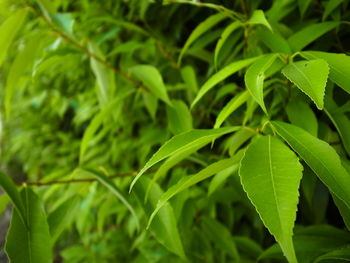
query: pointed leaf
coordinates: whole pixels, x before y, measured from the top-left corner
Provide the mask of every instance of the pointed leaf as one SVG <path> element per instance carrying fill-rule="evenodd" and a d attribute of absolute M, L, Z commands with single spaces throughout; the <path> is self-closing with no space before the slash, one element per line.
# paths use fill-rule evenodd
<path fill-rule="evenodd" d="M 193 108 L 198 102 L 209 90 L 222 81 L 231 75 L 247 66 L 257 60 L 260 57 L 253 57 L 255 58 L 250 58 L 234 62 L 225 67 L 215 74 L 210 77 L 203 85 L 200 89 L 196 97 L 192 103 L 191 108 Z"/>
<path fill-rule="evenodd" d="M 168 126 L 170 130 L 173 134 L 179 134 L 179 133 L 188 131 L 192 129 L 192 117 L 190 112 L 186 104 L 181 100 L 175 100 L 171 102 L 173 106 L 168 106 L 167 108 Z"/>
<path fill-rule="evenodd" d="M 168 96 L 167 91 L 165 86 L 161 75 L 158 70 L 158 69 L 153 66 L 149 65 L 137 65 L 129 69 L 130 72 L 138 79 L 157 97 L 162 100 L 169 105 L 171 105 L 171 103 Z"/>
<path fill-rule="evenodd" d="M 48 263 L 53 261 L 52 253 L 52 249 L 50 233 L 48 224 L 46 220 L 46 216 L 41 203 L 37 195 L 29 188 L 24 188 L 21 192 L 21 196 L 22 202 L 27 205 L 25 206 L 28 229 L 21 221 L 17 210 L 13 210 L 13 216 L 12 216 L 10 228 L 7 235 L 5 250 L 12 263 Z"/>
<path fill-rule="evenodd" d="M 263 86 L 265 77 L 265 73 L 270 67 L 273 63 L 277 57 L 277 54 L 270 54 L 272 55 L 267 55 L 261 58 L 252 64 L 247 70 L 244 78 L 246 87 L 252 96 L 255 100 L 261 107 L 264 111 L 266 114 L 267 112 L 264 101 Z"/>
<path fill-rule="evenodd" d="M 188 149 L 194 148 L 198 145 L 204 145 L 221 136 L 225 134 L 231 133 L 240 129 L 240 127 L 224 127 L 226 128 L 215 129 L 211 129 L 193 130 L 186 132 L 180 134 L 175 136 L 169 140 L 154 154 L 137 175 L 132 182 L 130 188 L 130 192 L 134 185 L 144 172 L 157 163 L 163 160 L 180 152 L 190 150 Z"/>
<path fill-rule="evenodd" d="M 260 24 L 265 26 L 270 30 L 272 31 L 272 28 L 268 21 L 267 21 L 263 10 L 255 10 L 252 15 L 250 19 L 246 22 L 249 24 Z"/>
<path fill-rule="evenodd" d="M 342 165 L 339 157 L 335 150 L 327 143 L 311 135 L 304 130 L 296 126 L 282 122 L 274 121 L 272 123 L 277 132 L 299 155 L 317 175 L 320 179 L 329 189 L 335 195 L 344 202 L 346 206 L 350 209 L 350 188 L 347 186 L 350 185 L 350 176 Z"/>
<path fill-rule="evenodd" d="M 306 61 L 301 61 L 290 64 L 283 69 L 282 72 L 285 76 L 288 79 L 298 87 L 302 91 L 311 98 L 316 105 L 319 110 L 323 109 L 323 100 L 329 69 L 327 62 L 321 59 Z"/>
<path fill-rule="evenodd" d="M 249 198 L 254 205 L 265 225 L 280 245 L 289 262 L 297 262 L 294 250 L 292 238 L 294 223 L 296 216 L 297 206 L 299 193 L 298 192 L 299 185 L 302 175 L 302 167 L 294 153 L 276 137 L 265 136 L 258 139 L 248 147 L 242 160 L 239 172 L 242 184 Z"/>

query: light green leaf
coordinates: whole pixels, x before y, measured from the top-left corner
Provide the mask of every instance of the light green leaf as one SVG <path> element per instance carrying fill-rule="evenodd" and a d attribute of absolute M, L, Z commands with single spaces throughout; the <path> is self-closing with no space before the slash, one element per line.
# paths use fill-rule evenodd
<path fill-rule="evenodd" d="M 289 119 L 291 123 L 304 129 L 314 136 L 317 137 L 318 131 L 318 122 L 315 114 L 312 110 L 308 103 L 301 99 L 294 99 L 289 102 L 286 108 L 286 111 Z"/>
<path fill-rule="evenodd" d="M 238 94 L 231 99 L 224 107 L 220 112 L 217 118 L 215 123 L 214 128 L 219 128 L 226 119 L 231 114 L 242 105 L 250 98 L 250 95 L 248 91 L 241 92 L 243 93 Z"/>
<path fill-rule="evenodd" d="M 94 177 L 95 178 L 103 185 L 115 195 L 125 206 L 131 213 L 134 217 L 136 220 L 136 222 L 139 229 L 139 223 L 138 218 L 135 211 L 131 205 L 121 192 L 121 191 L 115 184 L 112 179 L 100 172 L 95 170 L 85 168 L 80 170 Z"/>
<path fill-rule="evenodd" d="M 52 212 L 49 214 L 47 219 L 50 231 L 52 243 L 54 244 L 58 238 L 64 230 L 71 222 L 79 210 L 78 209 L 79 201 L 80 201 L 78 197 L 74 197 L 70 198 L 64 202 L 57 208 Z"/>
<path fill-rule="evenodd" d="M 192 129 L 192 117 L 190 112 L 186 104 L 181 100 L 173 100 L 172 103 L 173 106 L 168 106 L 167 108 L 168 126 L 170 130 L 173 134 L 179 134 L 179 133 L 188 131 Z"/>
<path fill-rule="evenodd" d="M 114 73 L 108 68 L 100 62 L 95 59 L 96 58 L 91 57 L 90 60 L 91 68 L 93 72 L 96 77 L 98 87 L 97 94 L 99 98 L 101 107 L 104 107 L 110 100 L 113 96 L 115 89 Z M 102 53 L 97 45 L 91 42 L 89 42 L 89 51 L 99 57 L 103 57 Z"/>
<path fill-rule="evenodd" d="M 21 198 L 16 186 L 9 176 L 5 174 L 0 171 L 0 185 L 2 189 L 6 192 L 14 206 L 17 210 L 22 221 L 24 224 L 26 221 L 26 217 L 24 204 L 22 202 L 22 198 Z"/>
<path fill-rule="evenodd" d="M 214 63 L 216 69 L 217 67 L 217 63 L 218 57 L 223 46 L 226 41 L 233 31 L 242 26 L 241 22 L 237 21 L 235 21 L 225 28 L 225 29 L 222 33 L 218 41 L 217 42 L 214 53 Z"/>
<path fill-rule="evenodd" d="M 10 69 L 6 82 L 5 99 L 5 103 L 6 117 L 9 118 L 12 104 L 13 96 L 18 88 L 20 87 L 21 81 L 27 75 L 25 75 L 29 68 L 30 70 L 34 64 L 34 60 L 40 46 L 40 39 L 35 38 L 27 42 L 25 47 L 16 57 Z M 32 76 L 28 73 L 28 79 Z"/>
<path fill-rule="evenodd" d="M 350 262 L 350 247 L 348 246 L 347 246 L 327 253 L 323 255 L 318 257 L 314 262 L 315 263 L 335 263 L 340 262 L 338 263 Z"/>
<path fill-rule="evenodd" d="M 11 200 L 10 199 L 8 195 L 9 194 L 3 193 L 0 196 L 0 216 L 3 213 L 8 206 Z"/>
<path fill-rule="evenodd" d="M 289 44 L 293 51 L 299 51 L 320 37 L 324 34 L 338 26 L 340 24 L 337 22 L 322 22 L 324 23 L 312 24 L 309 26 L 303 28 L 299 31 L 291 36 L 288 40 Z"/>
<path fill-rule="evenodd" d="M 272 123 L 277 132 L 299 155 L 317 175 L 324 184 L 328 187 L 331 192 L 344 202 L 346 206 L 350 209 L 350 188 L 347 186 L 350 185 L 350 176 L 342 165 L 339 156 L 333 148 L 325 142 L 311 135 L 302 129 L 296 126 L 282 122 L 274 121 Z"/>
<path fill-rule="evenodd" d="M 350 121 L 346 114 L 342 113 L 337 105 L 332 99 L 330 96 L 326 95 L 325 98 L 325 108 L 324 110 L 336 128 L 341 138 L 344 147 L 347 153 L 350 155 Z"/>
<path fill-rule="evenodd" d="M 130 72 L 138 79 L 157 97 L 162 100 L 169 105 L 171 105 L 171 103 L 168 96 L 167 91 L 165 86 L 161 75 L 158 70 L 158 69 L 153 66 L 149 65 L 137 65 L 129 69 Z"/>
<path fill-rule="evenodd" d="M 216 85 L 231 75 L 249 65 L 258 59 L 260 57 L 252 57 L 254 58 L 250 58 L 231 63 L 210 77 L 203 85 L 200 89 L 196 97 L 192 103 L 191 107 L 192 109 L 204 95 L 211 89 Z"/>
<path fill-rule="evenodd" d="M 208 217 L 204 217 L 202 220 L 202 228 L 206 236 L 220 248 L 230 255 L 236 262 L 240 262 L 240 258 L 238 253 L 237 248 L 231 233 L 228 228 L 224 225 L 218 222 L 218 221 Z"/>
<path fill-rule="evenodd" d="M 25 20 L 28 11 L 26 9 L 22 9 L 17 11 L 3 22 L 3 23 L 0 27 L 0 66 L 1 66 L 7 54 L 7 52 L 16 35 L 22 26 L 22 25 Z"/>
<path fill-rule="evenodd" d="M 198 85 L 195 71 L 194 71 L 193 67 L 189 66 L 186 66 L 181 69 L 181 74 L 182 78 L 184 81 L 188 89 L 192 90 L 193 92 L 197 92 L 198 90 Z"/>
<path fill-rule="evenodd" d="M 209 185 L 208 190 L 208 194 L 209 196 L 213 194 L 220 186 L 224 184 L 228 177 L 232 175 L 237 171 L 238 171 L 239 166 L 238 162 L 237 164 L 230 167 L 219 172 L 214 176 Z"/>
<path fill-rule="evenodd" d="M 264 101 L 263 86 L 265 77 L 265 73 L 270 67 L 278 56 L 277 54 L 270 54 L 272 55 L 267 55 L 261 58 L 252 64 L 247 70 L 244 78 L 246 87 L 252 96 L 255 100 L 261 107 L 267 115 L 267 112 Z"/>
<path fill-rule="evenodd" d="M 327 62 L 321 59 L 306 61 L 299 61 L 288 65 L 281 71 L 287 79 L 288 79 L 294 84 L 302 91 L 311 98 L 316 105 L 319 110 L 323 109 L 323 99 L 329 71 L 329 68 Z"/>
<path fill-rule="evenodd" d="M 286 39 L 285 39 L 280 35 L 264 28 L 262 29 L 256 30 L 255 34 L 259 40 L 260 39 L 272 52 L 278 53 L 291 54 L 292 52 L 290 47 Z"/>
<path fill-rule="evenodd" d="M 342 0 L 331 0 L 327 1 L 325 6 L 324 11 L 322 18 L 322 20 L 325 20 L 339 5 L 344 1 Z"/>
<path fill-rule="evenodd" d="M 228 17 L 224 14 L 222 13 L 218 13 L 209 17 L 201 23 L 194 29 L 184 45 L 180 53 L 178 60 L 178 64 L 180 65 L 183 56 L 186 52 L 192 43 L 202 35 L 213 27 L 221 21 Z"/>
<path fill-rule="evenodd" d="M 284 254 L 289 262 L 297 262 L 292 239 L 294 223 L 296 216 L 297 206 L 299 193 L 298 191 L 303 169 L 296 155 L 276 137 L 265 136 L 258 139 L 248 147 L 242 160 L 239 172 L 242 184 L 249 198 L 255 207 L 265 225 L 280 245 Z"/>
<path fill-rule="evenodd" d="M 157 97 L 156 97 L 151 93 L 147 91 L 142 91 L 142 95 L 144 102 L 145 106 L 151 117 L 154 121 L 156 119 L 156 115 L 158 107 L 158 101 L 159 101 Z"/>
<path fill-rule="evenodd" d="M 268 21 L 267 21 L 263 10 L 255 10 L 252 15 L 251 17 L 247 22 L 247 24 L 260 24 L 266 26 L 269 30 L 273 31 L 271 26 Z"/>
<path fill-rule="evenodd" d="M 16 209 L 13 212 L 9 231 L 8 231 L 5 248 L 6 252 L 12 263 L 49 263 L 53 261 L 51 239 L 48 224 L 46 220 L 46 216 L 41 203 L 37 195 L 29 188 L 24 188 L 21 192 L 21 199 L 23 204 L 25 204 L 25 211 L 28 228 L 23 223 Z"/>
<path fill-rule="evenodd" d="M 305 52 L 301 52 L 302 56 L 310 60 L 317 59 L 324 59 L 329 65 L 330 69 L 329 78 L 339 86 L 347 92 L 350 93 L 350 56 L 343 54 L 331 53 L 315 51 L 309 51 Z"/>
<path fill-rule="evenodd" d="M 221 160 L 214 163 L 205 168 L 196 174 L 195 175 L 182 177 L 178 183 L 174 185 L 165 192 L 160 198 L 155 209 L 150 217 L 148 225 L 150 225 L 154 217 L 163 206 L 173 197 L 177 194 L 190 187 L 230 167 L 238 164 L 242 157 L 242 152 L 233 157 L 226 159 Z"/>
<path fill-rule="evenodd" d="M 169 140 L 163 145 L 160 148 L 148 161 L 134 179 L 130 187 L 130 192 L 134 185 L 144 172 L 157 163 L 169 157 L 188 150 L 195 148 L 199 145 L 203 146 L 208 143 L 217 138 L 226 134 L 231 133 L 240 129 L 240 127 L 224 127 L 226 128 L 212 129 L 196 129 L 176 135 Z"/>
<path fill-rule="evenodd" d="M 172 207 L 168 202 L 159 212 L 150 226 L 151 233 L 155 235 L 156 239 L 168 249 L 179 256 L 186 261 L 186 257 L 183 248 L 176 222 L 176 218 Z M 144 209 L 146 215 L 150 216 L 151 212 L 154 210 L 159 199 L 162 196 L 163 192 L 158 184 L 153 184 L 151 188 L 149 197 L 146 203 L 143 202 L 146 190 L 150 182 L 150 178 L 144 177 L 140 179 L 140 183 L 135 186 L 134 192 L 140 202 L 141 207 Z"/>

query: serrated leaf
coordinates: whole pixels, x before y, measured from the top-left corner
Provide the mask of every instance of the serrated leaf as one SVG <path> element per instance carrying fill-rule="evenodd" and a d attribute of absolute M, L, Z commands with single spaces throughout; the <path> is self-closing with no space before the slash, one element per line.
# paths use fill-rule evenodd
<path fill-rule="evenodd" d="M 190 108 L 193 108 L 204 95 L 211 89 L 216 85 L 231 75 L 247 66 L 257 60 L 260 57 L 252 57 L 254 58 L 250 58 L 231 63 L 210 77 L 203 85 L 200 89 L 196 97 L 192 103 Z"/>
<path fill-rule="evenodd" d="M 49 263 L 53 261 L 51 239 L 48 224 L 46 220 L 46 216 L 41 203 L 37 195 L 29 188 L 24 188 L 21 192 L 21 199 L 25 207 L 26 218 L 28 227 L 23 223 L 16 209 L 13 212 L 9 231 L 8 231 L 5 248 L 6 252 L 12 263 Z"/>
<path fill-rule="evenodd" d="M 220 112 L 216 119 L 216 121 L 214 127 L 215 128 L 219 128 L 226 119 L 231 114 L 242 105 L 250 98 L 250 94 L 246 91 L 242 92 L 243 93 L 238 94 L 231 99 L 224 107 Z"/>
<path fill-rule="evenodd" d="M 224 127 L 226 128 L 212 129 L 196 129 L 176 135 L 169 140 L 163 145 L 160 148 L 148 161 L 131 183 L 130 192 L 134 185 L 144 172 L 157 163 L 169 157 L 179 153 L 185 151 L 195 148 L 199 145 L 203 146 L 208 143 L 217 138 L 226 134 L 236 131 L 240 129 L 240 127 Z"/>
<path fill-rule="evenodd" d="M 269 29 L 269 30 L 273 31 L 271 26 L 267 20 L 266 18 L 263 10 L 254 10 L 254 11 L 251 17 L 247 22 L 249 24 L 259 24 L 263 25 Z"/>
<path fill-rule="evenodd" d="M 343 54 L 331 53 L 316 51 L 309 51 L 305 52 L 301 52 L 301 55 L 305 58 L 310 60 L 317 59 L 324 59 L 328 64 L 330 68 L 329 78 L 348 93 L 350 94 L 350 56 Z"/>
<path fill-rule="evenodd" d="M 178 60 L 178 64 L 181 64 L 181 61 L 183 56 L 193 42 L 197 39 L 203 34 L 209 30 L 214 26 L 227 17 L 225 14 L 221 13 L 217 13 L 209 17 L 198 25 L 192 32 L 191 34 L 184 45 L 180 53 Z"/>
<path fill-rule="evenodd" d="M 224 170 L 236 164 L 240 161 L 242 157 L 242 152 L 230 158 L 221 160 L 210 165 L 202 170 L 196 174 L 191 176 L 186 176 L 181 178 L 180 181 L 166 191 L 160 198 L 155 209 L 152 213 L 150 217 L 148 225 L 150 225 L 154 217 L 158 212 L 167 202 L 169 200 L 177 194 L 190 187 L 218 173 L 219 172 Z"/>
<path fill-rule="evenodd" d="M 241 22 L 237 21 L 235 21 L 225 28 L 217 42 L 214 53 L 214 64 L 217 69 L 217 62 L 220 51 L 228 38 L 232 33 L 234 31 L 238 28 L 242 26 Z"/>
<path fill-rule="evenodd" d="M 169 105 L 171 105 L 171 101 L 169 99 L 166 88 L 163 81 L 162 77 L 158 70 L 158 69 L 153 66 L 149 65 L 136 65 L 129 69 L 130 72 L 139 80 L 157 97 L 162 100 Z"/>
<path fill-rule="evenodd" d="M 267 55 L 261 58 L 252 64 L 247 70 L 244 78 L 246 87 L 254 99 L 261 107 L 267 115 L 267 112 L 264 101 L 263 86 L 265 77 L 265 73 L 271 66 L 277 57 L 279 55 L 275 54 L 270 54 L 272 55 Z"/>
<path fill-rule="evenodd" d="M 293 152 L 276 137 L 266 136 L 259 138 L 248 147 L 242 160 L 239 171 L 242 184 L 249 198 L 254 205 L 265 225 L 280 245 L 284 254 L 289 262 L 297 262 L 292 239 L 294 223 L 296 216 L 297 206 L 299 193 L 298 191 L 303 169 L 296 156 Z"/>
<path fill-rule="evenodd" d="M 287 123 L 277 121 L 273 121 L 272 124 L 279 135 L 289 144 L 317 175 L 324 184 L 328 187 L 331 192 L 344 202 L 346 206 L 350 209 L 350 188 L 347 186 L 350 185 L 350 176 L 342 165 L 339 157 L 335 150 L 327 143 L 313 136 L 301 128 Z"/>
<path fill-rule="evenodd" d="M 316 105 L 318 109 L 322 110 L 324 104 L 323 99 L 329 71 L 329 68 L 327 62 L 321 59 L 306 61 L 300 61 L 287 65 L 282 71 L 283 75 L 299 88 L 302 91 L 311 98 Z"/>
<path fill-rule="evenodd" d="M 22 9 L 17 11 L 3 22 L 0 27 L 0 66 L 1 66 L 7 54 L 7 52 L 10 46 L 25 20 L 28 11 L 26 9 Z"/>
<path fill-rule="evenodd" d="M 299 31 L 294 34 L 290 37 L 289 36 L 288 42 L 293 51 L 299 51 L 320 37 L 324 34 L 333 29 L 339 25 L 339 22 L 322 22 L 324 23 L 312 24 L 306 27 L 304 27 Z"/>

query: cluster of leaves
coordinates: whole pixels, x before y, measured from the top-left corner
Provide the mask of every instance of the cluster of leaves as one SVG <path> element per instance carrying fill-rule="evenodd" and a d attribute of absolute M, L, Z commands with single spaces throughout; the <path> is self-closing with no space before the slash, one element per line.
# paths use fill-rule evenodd
<path fill-rule="evenodd" d="M 1 159 L 0 185 L 4 192 L 0 196 L 0 215 L 9 210 L 9 204 L 13 205 L 11 222 L 3 249 L 12 263 L 81 262 L 245 262 L 346 262 L 350 260 L 350 58 L 347 54 L 350 12 L 348 0 L 302 1 L 218 0 L 203 2 L 188 0 L 151 1 L 144 0 L 105 1 L 91 0 L 0 0 L 0 125 Z"/>

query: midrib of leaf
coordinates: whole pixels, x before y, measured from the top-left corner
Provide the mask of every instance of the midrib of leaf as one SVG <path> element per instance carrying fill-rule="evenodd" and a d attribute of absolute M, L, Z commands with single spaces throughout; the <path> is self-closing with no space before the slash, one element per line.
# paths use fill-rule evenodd
<path fill-rule="evenodd" d="M 279 128 L 283 130 L 294 140 L 307 152 L 316 159 L 320 162 L 325 169 L 326 170 L 331 174 L 332 174 L 328 168 L 323 162 L 322 160 L 321 160 L 315 155 L 311 152 L 301 143 L 290 133 L 285 129 L 283 127 L 279 126 Z M 334 192 L 330 189 L 336 196 L 344 202 L 349 209 L 350 209 L 350 208 L 347 202 L 340 197 L 339 197 L 337 193 Z M 343 189 L 337 181 L 338 180 L 334 180 L 334 178 L 332 178 L 336 185 L 341 189 Z"/>
<path fill-rule="evenodd" d="M 277 199 L 277 196 L 275 188 L 274 177 L 272 163 L 271 141 L 271 137 L 269 135 L 268 140 L 268 146 L 269 160 L 269 164 L 271 179 L 273 191 L 274 197 L 274 202 L 275 200 L 278 215 L 278 219 L 281 231 L 282 234 L 283 232 L 281 218 L 280 211 Z"/>

